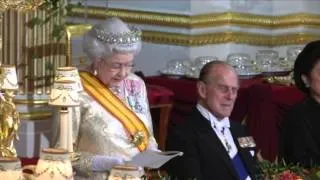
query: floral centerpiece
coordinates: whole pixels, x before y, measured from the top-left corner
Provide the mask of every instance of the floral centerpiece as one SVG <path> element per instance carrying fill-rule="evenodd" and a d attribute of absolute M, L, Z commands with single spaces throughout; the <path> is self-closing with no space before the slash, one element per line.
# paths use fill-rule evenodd
<path fill-rule="evenodd" d="M 320 171 L 319 167 L 314 167 L 310 169 L 306 169 L 298 164 L 299 165 L 289 164 L 285 163 L 285 161 L 281 161 L 280 163 L 276 162 L 272 163 L 264 160 L 264 161 L 259 162 L 259 166 L 261 170 L 261 174 L 259 175 L 258 179 L 271 180 L 320 180 Z"/>

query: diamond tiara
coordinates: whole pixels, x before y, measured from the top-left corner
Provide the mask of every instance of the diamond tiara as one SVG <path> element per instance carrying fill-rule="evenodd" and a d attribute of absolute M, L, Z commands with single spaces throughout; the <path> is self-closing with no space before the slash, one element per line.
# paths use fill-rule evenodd
<path fill-rule="evenodd" d="M 141 38 L 141 30 L 135 27 L 129 27 L 130 31 L 131 32 L 121 33 L 110 33 L 104 30 L 98 29 L 95 30 L 97 35 L 97 39 L 98 39 L 101 41 L 112 44 L 129 44 L 138 42 Z"/>

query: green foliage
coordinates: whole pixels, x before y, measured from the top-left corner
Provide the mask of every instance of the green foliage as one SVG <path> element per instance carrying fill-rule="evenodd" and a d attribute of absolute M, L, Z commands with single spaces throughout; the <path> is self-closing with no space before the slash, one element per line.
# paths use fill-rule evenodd
<path fill-rule="evenodd" d="M 287 170 L 291 170 L 290 171 L 295 173 L 298 175 L 303 175 L 305 174 L 305 170 L 302 166 L 293 164 L 288 164 L 284 162 L 286 161 L 282 161 L 279 163 L 271 163 L 268 161 L 261 161 L 260 163 L 259 161 L 259 166 L 262 171 L 263 175 L 265 176 L 272 177 L 281 173 Z"/>
<path fill-rule="evenodd" d="M 272 163 L 268 161 L 263 161 L 259 162 L 259 167 L 261 171 L 261 174 L 256 178 L 259 179 L 273 179 L 280 180 L 288 178 L 288 176 L 297 176 L 300 177 L 305 180 L 320 180 L 320 170 L 319 166 L 312 166 L 312 168 L 308 169 L 307 169 L 302 166 L 298 164 L 288 164 L 283 160 L 280 162 L 276 162 Z M 292 177 L 290 178 L 293 179 Z"/>
<path fill-rule="evenodd" d="M 317 172 L 312 173 L 310 177 L 310 180 L 320 180 L 320 171 L 315 171 Z"/>
<path fill-rule="evenodd" d="M 42 26 L 46 24 L 51 20 L 59 16 L 60 18 L 64 19 L 68 16 L 66 15 L 71 12 L 72 6 L 71 4 L 70 6 L 70 0 L 67 0 L 67 4 L 62 3 L 60 2 L 65 0 L 45 0 L 45 2 L 38 8 L 47 12 L 45 17 L 44 19 L 37 17 L 35 17 L 27 22 L 27 26 L 30 28 L 33 28 L 37 26 Z M 53 24 L 53 29 L 51 33 L 54 38 L 59 41 L 63 36 L 64 31 L 65 27 L 65 21 L 61 21 Z M 82 4 L 79 0 L 78 6 L 82 6 Z"/>
<path fill-rule="evenodd" d="M 57 25 L 59 24 L 54 24 L 52 33 L 53 37 L 54 37 L 58 38 L 56 39 L 59 40 L 63 37 L 64 33 L 64 24 L 61 24 Z"/>
<path fill-rule="evenodd" d="M 35 27 L 37 25 L 42 25 L 43 24 L 43 20 L 41 18 L 35 17 L 34 18 L 30 20 L 27 22 L 27 26 L 31 28 Z"/>

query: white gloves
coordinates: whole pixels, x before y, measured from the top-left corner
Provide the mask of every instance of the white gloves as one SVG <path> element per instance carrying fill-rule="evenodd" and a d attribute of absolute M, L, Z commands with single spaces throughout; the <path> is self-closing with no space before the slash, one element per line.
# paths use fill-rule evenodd
<path fill-rule="evenodd" d="M 97 155 L 93 157 L 92 162 L 92 171 L 102 172 L 111 170 L 112 167 L 116 165 L 121 165 L 125 163 L 124 159 L 119 157 L 112 157 L 101 155 Z"/>

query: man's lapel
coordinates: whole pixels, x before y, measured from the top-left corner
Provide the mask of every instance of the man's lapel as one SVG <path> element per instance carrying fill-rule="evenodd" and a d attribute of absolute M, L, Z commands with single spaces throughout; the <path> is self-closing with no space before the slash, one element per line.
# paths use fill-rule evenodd
<path fill-rule="evenodd" d="M 213 153 L 218 154 L 218 157 L 222 160 L 229 170 L 232 175 L 236 178 L 238 178 L 235 170 L 233 166 L 232 161 L 220 140 L 212 128 L 209 121 L 206 119 L 198 112 L 199 114 L 199 121 L 195 124 L 200 141 L 204 143 L 203 146 L 204 148 L 208 148 L 212 150 Z"/>

